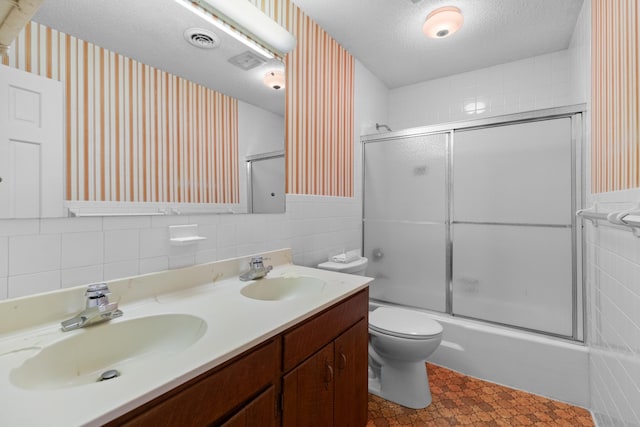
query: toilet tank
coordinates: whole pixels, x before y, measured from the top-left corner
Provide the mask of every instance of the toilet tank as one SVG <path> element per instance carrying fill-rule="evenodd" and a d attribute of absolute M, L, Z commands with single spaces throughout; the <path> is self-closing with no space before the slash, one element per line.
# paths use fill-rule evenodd
<path fill-rule="evenodd" d="M 344 273 L 364 276 L 368 262 L 368 259 L 365 257 L 361 257 L 354 261 L 348 263 L 344 263 L 332 262 L 330 261 L 319 264 L 316 268 L 327 270 Z"/>

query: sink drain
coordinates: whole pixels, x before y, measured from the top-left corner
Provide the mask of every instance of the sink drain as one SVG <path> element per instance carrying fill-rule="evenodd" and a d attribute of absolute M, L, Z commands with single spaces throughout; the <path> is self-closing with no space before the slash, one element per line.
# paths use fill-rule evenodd
<path fill-rule="evenodd" d="M 119 371 L 114 369 L 113 369 L 105 371 L 101 374 L 97 381 L 97 382 L 109 380 L 120 376 L 121 375 Z"/>

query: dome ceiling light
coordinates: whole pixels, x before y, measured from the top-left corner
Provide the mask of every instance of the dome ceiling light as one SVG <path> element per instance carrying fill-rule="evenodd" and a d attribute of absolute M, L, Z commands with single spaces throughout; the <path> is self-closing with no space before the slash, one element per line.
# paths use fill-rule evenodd
<path fill-rule="evenodd" d="M 449 36 L 457 31 L 463 26 L 464 18 L 459 8 L 452 6 L 445 6 L 437 9 L 431 12 L 427 17 L 423 26 L 423 31 L 426 36 L 433 38 L 444 38 Z"/>
<path fill-rule="evenodd" d="M 274 70 L 267 73 L 265 76 L 263 81 L 265 85 L 275 90 L 278 90 L 285 87 L 285 75 L 283 71 L 278 70 Z"/>

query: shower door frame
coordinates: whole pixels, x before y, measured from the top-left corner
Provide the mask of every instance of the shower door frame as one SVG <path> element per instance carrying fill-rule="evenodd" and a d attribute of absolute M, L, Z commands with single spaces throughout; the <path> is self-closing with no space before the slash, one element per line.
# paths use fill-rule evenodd
<path fill-rule="evenodd" d="M 362 247 L 364 253 L 365 235 L 365 144 L 372 142 L 382 142 L 438 134 L 447 134 L 445 176 L 446 194 L 446 209 L 445 280 L 445 315 L 468 319 L 577 342 L 585 342 L 585 326 L 586 294 L 584 279 L 583 227 L 578 231 L 578 220 L 574 214 L 578 209 L 582 209 L 585 198 L 585 178 L 583 173 L 586 159 L 584 145 L 586 103 L 567 106 L 551 108 L 466 121 L 454 122 L 411 128 L 393 132 L 364 135 L 360 138 L 362 146 L 361 152 L 362 176 Z M 453 212 L 453 170 L 454 160 L 453 155 L 456 131 L 488 128 L 556 119 L 569 118 L 571 122 L 571 191 L 572 281 L 572 334 L 568 336 L 453 313 L 453 227 L 456 222 L 452 220 Z"/>

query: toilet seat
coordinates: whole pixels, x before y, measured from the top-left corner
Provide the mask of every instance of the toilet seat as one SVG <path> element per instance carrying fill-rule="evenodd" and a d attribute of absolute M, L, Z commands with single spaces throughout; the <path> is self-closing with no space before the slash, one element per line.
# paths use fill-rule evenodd
<path fill-rule="evenodd" d="M 402 338 L 415 339 L 428 339 L 442 334 L 443 329 L 441 325 L 427 314 L 407 309 L 387 307 L 381 307 L 369 313 L 369 328 L 377 332 Z"/>

